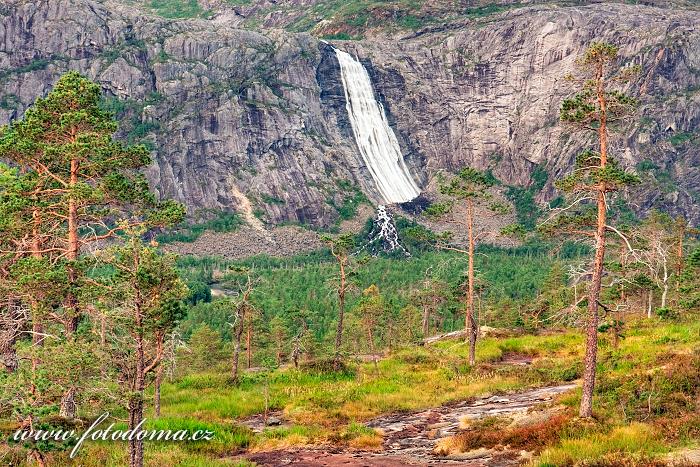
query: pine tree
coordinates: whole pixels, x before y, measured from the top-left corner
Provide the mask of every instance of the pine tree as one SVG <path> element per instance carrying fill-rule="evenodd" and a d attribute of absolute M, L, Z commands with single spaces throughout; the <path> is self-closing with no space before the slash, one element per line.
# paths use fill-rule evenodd
<path fill-rule="evenodd" d="M 75 289 L 79 278 L 78 258 L 84 245 L 111 237 L 120 232 L 135 218 L 141 224 L 160 225 L 180 221 L 184 211 L 180 205 L 168 201 L 159 203 L 149 190 L 144 175 L 137 171 L 150 163 L 149 154 L 143 146 L 126 147 L 112 138 L 118 127 L 112 115 L 100 107 L 101 92 L 99 86 L 72 70 L 61 77 L 47 96 L 36 100 L 35 104 L 26 111 L 22 119 L 13 122 L 0 130 L 0 158 L 9 161 L 31 176 L 31 183 L 20 190 L 29 201 L 23 208 L 25 215 L 14 219 L 16 228 L 39 229 L 43 240 L 38 248 L 19 244 L 16 253 L 27 254 L 47 253 L 65 258 L 71 287 L 64 302 L 66 334 L 71 335 L 76 330 L 80 315 Z M 129 210 L 128 222 L 119 222 Z"/>
<path fill-rule="evenodd" d="M 336 367 L 339 366 L 341 357 L 340 352 L 342 344 L 343 330 L 343 324 L 345 312 L 345 305 L 346 295 L 351 285 L 348 279 L 349 271 L 350 254 L 355 246 L 355 241 L 352 234 L 342 234 L 335 237 L 324 235 L 320 239 L 327 244 L 333 256 L 337 261 L 339 270 L 335 288 L 338 298 L 338 314 L 334 347 Z"/>
<path fill-rule="evenodd" d="M 124 392 L 123 396 L 128 414 L 128 427 L 133 430 L 143 422 L 144 394 L 150 374 L 156 372 L 164 357 L 164 335 L 172 331 L 185 314 L 181 301 L 187 296 L 188 291 L 175 269 L 175 255 L 160 255 L 154 248 L 144 246 L 137 234 L 127 240 L 124 245 L 114 247 L 102 253 L 98 258 L 114 270 L 114 274 L 100 279 L 104 290 L 100 299 L 114 309 L 109 342 L 112 367 L 117 368 Z M 129 467 L 143 467 L 143 440 L 135 437 L 129 443 Z"/>
<path fill-rule="evenodd" d="M 372 284 L 362 292 L 362 298 L 355 309 L 367 340 L 368 348 L 376 367 L 377 361 L 375 353 L 375 346 L 377 327 L 381 322 L 386 313 L 387 306 L 377 286 Z"/>
<path fill-rule="evenodd" d="M 485 174 L 467 166 L 457 174 L 446 181 L 442 181 L 439 189 L 442 194 L 448 196 L 450 201 L 442 203 L 435 203 L 426 210 L 427 214 L 436 217 L 441 217 L 453 210 L 455 202 L 463 202 L 466 209 L 465 218 L 456 221 L 467 229 L 467 250 L 453 246 L 451 242 L 451 234 L 445 234 L 438 237 L 437 247 L 444 249 L 456 251 L 467 254 L 468 258 L 466 305 L 465 316 L 465 328 L 467 332 L 469 347 L 469 364 L 474 366 L 476 342 L 479 331 L 474 308 L 475 283 L 474 276 L 474 267 L 475 245 L 479 235 L 475 231 L 475 222 L 474 213 L 475 205 L 489 199 L 490 195 L 487 190 L 493 185 L 493 180 Z"/>
<path fill-rule="evenodd" d="M 638 70 L 634 67 L 615 68 L 619 60 L 616 47 L 605 43 L 592 43 L 579 62 L 582 75 L 578 78 L 571 75 L 566 78 L 582 86 L 576 94 L 564 100 L 561 107 L 561 120 L 583 130 L 595 132 L 597 140 L 597 150 L 587 150 L 577 156 L 573 172 L 556 183 L 557 187 L 576 198 L 564 207 L 554 223 L 547 225 L 546 230 L 564 232 L 577 236 L 593 237 L 595 245 L 595 256 L 590 273 L 591 279 L 588 290 L 588 321 L 586 329 L 586 346 L 580 416 L 585 418 L 592 417 L 592 402 L 596 373 L 599 308 L 606 244 L 606 233 L 609 228 L 607 216 L 607 205 L 610 194 L 628 185 L 640 182 L 638 177 L 625 171 L 609 153 L 608 140 L 609 128 L 634 109 L 637 101 L 618 89 L 612 89 L 614 85 L 624 83 Z M 595 203 L 594 209 L 589 209 L 589 202 Z"/>
<path fill-rule="evenodd" d="M 0 224 L 0 254 L 11 257 L 9 270 L 12 281 L 12 269 L 19 271 L 14 277 L 16 289 L 21 291 L 20 298 L 28 301 L 32 310 L 32 332 L 35 339 L 42 336 L 46 318 L 63 323 L 65 338 L 73 341 L 82 312 L 78 298 L 84 279 L 80 260 L 81 248 L 87 244 L 110 238 L 135 225 L 156 226 L 178 222 L 184 214 L 183 206 L 169 201 L 159 202 L 149 190 L 144 176 L 138 171 L 149 163 L 149 155 L 143 146 L 126 147 L 112 138 L 117 126 L 112 115 L 100 108 L 100 87 L 74 71 L 61 76 L 49 95 L 39 99 L 27 110 L 22 118 L 0 129 L 0 157 L 18 168 L 21 175 L 12 181 L 6 176 L 0 177 L 0 211 L 10 214 L 11 222 Z M 75 417 L 74 391 L 68 389 L 61 402 L 60 414 L 69 418 Z M 65 274 L 65 280 L 56 280 L 60 274 Z"/>
<path fill-rule="evenodd" d="M 237 290 L 235 299 L 228 299 L 220 300 L 219 303 L 229 310 L 231 315 L 232 339 L 233 344 L 232 367 L 232 381 L 237 384 L 239 380 L 239 363 L 242 338 L 244 332 L 248 324 L 252 323 L 253 314 L 255 310 L 251 300 L 251 296 L 259 280 L 253 277 L 251 269 L 245 268 L 236 268 L 235 272 L 240 276 L 236 286 Z M 247 345 L 250 349 L 250 335 Z M 247 327 L 250 333 L 251 327 Z"/>

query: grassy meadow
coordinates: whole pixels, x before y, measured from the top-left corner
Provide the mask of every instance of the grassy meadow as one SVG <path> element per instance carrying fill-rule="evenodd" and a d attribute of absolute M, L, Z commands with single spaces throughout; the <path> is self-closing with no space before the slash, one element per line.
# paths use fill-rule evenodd
<path fill-rule="evenodd" d="M 331 445 L 370 450 L 380 449 L 381 434 L 365 427 L 362 423 L 381 414 L 425 408 L 473 397 L 574 380 L 580 376 L 583 342 L 580 332 L 561 330 L 507 337 L 481 339 L 477 349 L 478 363 L 472 369 L 465 364 L 467 347 L 464 341 L 443 341 L 431 346 L 395 349 L 375 367 L 373 363 L 350 363 L 341 371 L 335 372 L 302 365 L 301 369 L 285 367 L 265 372 L 246 373 L 238 386 L 230 383 L 227 361 L 222 360 L 209 371 L 186 374 L 162 385 L 162 416 L 156 420 L 149 412 L 147 428 L 178 429 L 209 429 L 217 433 L 213 442 L 147 443 L 146 455 L 147 465 L 207 466 L 212 465 L 249 465 L 242 456 L 244 452 L 304 446 Z M 700 430 L 700 416 L 697 408 L 700 383 L 700 323 L 667 323 L 639 318 L 628 324 L 626 336 L 615 349 L 607 337 L 602 338 L 594 422 L 581 422 L 574 415 L 580 396 L 578 390 L 561 396 L 559 402 L 567 407 L 564 420 L 552 430 L 541 427 L 542 433 L 518 433 L 530 442 L 536 438 L 539 444 L 532 466 L 582 465 L 651 465 L 672 450 L 696 446 Z M 118 443 L 93 443 L 86 446 L 73 464 L 87 466 L 122 465 L 126 458 L 125 446 Z M 243 419 L 267 411 L 281 411 L 288 425 L 267 428 L 257 434 L 240 424 Z M 530 366 L 499 365 L 505 355 L 527 355 L 534 359 Z M 490 445 L 488 440 L 455 440 L 453 448 L 466 450 Z"/>

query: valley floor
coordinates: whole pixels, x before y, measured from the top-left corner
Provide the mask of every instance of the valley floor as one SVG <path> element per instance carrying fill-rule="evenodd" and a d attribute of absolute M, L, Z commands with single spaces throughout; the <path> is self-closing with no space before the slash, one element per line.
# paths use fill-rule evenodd
<path fill-rule="evenodd" d="M 177 465 L 195 466 L 224 465 L 402 465 L 406 463 L 460 463 L 464 465 L 504 465 L 527 464 L 539 466 L 580 465 L 695 465 L 700 426 L 700 323 L 671 323 L 641 319 L 628 323 L 618 348 L 613 348 L 606 334 L 602 334 L 594 421 L 582 421 L 575 416 L 580 394 L 577 384 L 583 347 L 582 335 L 574 330 L 480 340 L 476 367 L 466 365 L 467 346 L 462 341 L 441 341 L 430 346 L 390 350 L 381 361 L 349 363 L 343 371 L 333 372 L 316 363 L 307 363 L 298 368 L 247 372 L 238 386 L 230 383 L 225 361 L 210 371 L 181 377 L 163 385 L 162 416 L 156 420 L 149 413 L 147 429 L 210 429 L 217 434 L 211 442 L 148 443 L 145 457 L 150 466 Z M 121 444 L 94 443 L 84 449 L 74 465 L 94 466 L 123 465 L 126 450 Z"/>

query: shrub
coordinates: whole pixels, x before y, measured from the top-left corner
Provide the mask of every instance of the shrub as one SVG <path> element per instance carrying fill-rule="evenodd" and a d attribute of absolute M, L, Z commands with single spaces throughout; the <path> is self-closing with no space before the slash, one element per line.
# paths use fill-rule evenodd
<path fill-rule="evenodd" d="M 413 348 L 415 349 L 405 350 L 398 352 L 393 357 L 400 362 L 408 364 L 424 364 L 429 363 L 434 360 L 431 355 L 428 351 L 417 348 Z"/>
<path fill-rule="evenodd" d="M 477 424 L 465 431 L 455 436 L 448 442 L 443 443 L 438 449 L 438 453 L 444 455 L 454 452 L 465 452 L 480 448 L 493 448 L 500 445 L 507 445 L 512 448 L 519 449 L 523 448 L 529 451 L 538 451 L 546 446 L 558 441 L 564 427 L 572 417 L 567 414 L 557 414 L 544 421 L 528 425 L 504 428 L 498 422 L 493 426 L 485 426 L 481 424 Z"/>
<path fill-rule="evenodd" d="M 211 369 L 213 364 L 217 363 L 223 358 L 224 354 L 223 344 L 219 333 L 213 330 L 204 323 L 192 333 L 188 345 L 189 352 L 183 353 L 181 359 L 184 363 L 183 367 L 190 371 L 205 371 Z"/>
<path fill-rule="evenodd" d="M 662 319 L 666 319 L 670 320 L 679 318 L 678 317 L 678 313 L 676 311 L 669 307 L 660 307 L 655 310 L 656 315 L 658 316 Z"/>
<path fill-rule="evenodd" d="M 334 359 L 329 358 L 327 359 L 319 359 L 307 361 L 300 364 L 300 369 L 305 372 L 318 375 L 336 375 L 340 377 L 351 377 L 355 376 L 356 370 L 345 363 L 341 361 L 337 361 Z"/>

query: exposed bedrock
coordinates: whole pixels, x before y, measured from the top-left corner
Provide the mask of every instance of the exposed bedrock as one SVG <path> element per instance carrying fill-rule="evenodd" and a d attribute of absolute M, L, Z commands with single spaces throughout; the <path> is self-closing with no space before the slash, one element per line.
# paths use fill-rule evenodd
<path fill-rule="evenodd" d="M 123 123 L 121 136 L 131 142 L 145 142 L 153 149 L 154 161 L 147 174 L 159 196 L 182 200 L 194 216 L 203 210 L 240 210 L 242 193 L 258 216 L 271 223 L 297 222 L 328 226 L 338 218 L 338 209 L 360 189 L 377 204 L 381 200 L 359 152 L 348 117 L 338 63 L 331 47 L 310 35 L 268 30 L 259 33 L 235 29 L 236 22 L 223 16 L 210 20 L 166 20 L 111 0 L 11 0 L 0 7 L 0 124 L 20 116 L 36 97 L 46 93 L 62 72 L 75 68 L 101 83 Z M 532 6 L 498 14 L 478 24 L 469 20 L 408 35 L 332 43 L 358 57 L 370 74 L 376 97 L 383 106 L 413 178 L 423 188 L 439 170 L 455 170 L 465 165 L 490 170 L 506 184 L 528 185 L 533 168 L 540 163 L 554 178 L 568 171 L 586 139 L 558 123 L 558 106 L 570 90 L 562 77 L 574 69 L 574 60 L 593 39 L 616 43 L 627 61 L 642 65 L 642 72 L 632 87 L 641 90 L 641 119 L 623 126 L 612 147 L 627 167 L 640 166 L 650 181 L 629 197 L 631 207 L 641 213 L 653 206 L 700 221 L 700 133 L 700 12 L 616 4 L 572 7 Z M 538 196 L 540 202 L 557 196 L 550 182 Z"/>

